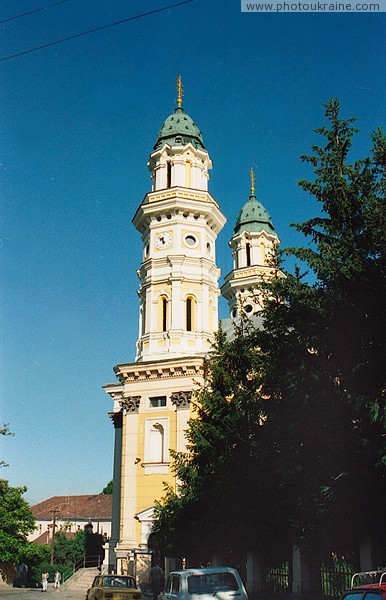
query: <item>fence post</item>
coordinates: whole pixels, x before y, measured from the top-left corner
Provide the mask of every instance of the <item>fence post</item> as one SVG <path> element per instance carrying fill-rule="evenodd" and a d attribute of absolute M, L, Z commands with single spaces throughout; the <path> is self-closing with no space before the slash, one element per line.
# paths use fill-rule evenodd
<path fill-rule="evenodd" d="M 246 583 L 247 591 L 250 596 L 262 590 L 262 570 L 261 559 L 259 555 L 253 551 L 247 551 L 247 579 Z"/>
<path fill-rule="evenodd" d="M 321 593 L 321 587 L 320 566 L 316 570 L 316 565 L 312 562 L 306 560 L 303 553 L 299 548 L 294 546 L 292 556 L 292 575 L 291 590 L 294 594 L 313 593 Z"/>

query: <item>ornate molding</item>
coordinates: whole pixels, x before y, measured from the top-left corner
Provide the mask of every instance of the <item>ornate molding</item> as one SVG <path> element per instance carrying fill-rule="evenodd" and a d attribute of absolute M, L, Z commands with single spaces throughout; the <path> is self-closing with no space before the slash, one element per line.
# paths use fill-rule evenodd
<path fill-rule="evenodd" d="M 145 364 L 137 363 L 125 365 L 119 365 L 113 369 L 118 379 L 122 383 L 128 383 L 140 381 L 154 380 L 171 379 L 182 377 L 199 377 L 204 375 L 204 358 L 187 362 L 184 364 L 165 364 L 155 363 Z"/>
<path fill-rule="evenodd" d="M 110 411 L 109 416 L 113 424 L 115 429 L 120 428 L 122 428 L 123 414 L 121 410 L 118 412 L 111 412 Z"/>
<path fill-rule="evenodd" d="M 192 396 L 192 392 L 190 391 L 178 391 L 180 392 L 173 393 L 171 396 L 171 402 L 175 405 L 177 410 L 182 409 L 186 409 L 190 407 L 190 403 Z"/>
<path fill-rule="evenodd" d="M 131 397 L 122 398 L 119 402 L 120 406 L 128 413 L 138 413 L 140 404 L 141 396 L 129 396 Z"/>

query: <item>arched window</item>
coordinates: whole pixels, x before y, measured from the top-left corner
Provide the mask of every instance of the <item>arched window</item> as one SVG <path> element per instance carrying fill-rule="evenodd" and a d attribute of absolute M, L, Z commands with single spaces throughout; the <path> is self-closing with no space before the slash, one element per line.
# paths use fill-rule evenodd
<path fill-rule="evenodd" d="M 185 165 L 186 175 L 186 187 L 190 188 L 191 186 L 191 161 L 187 160 Z"/>
<path fill-rule="evenodd" d="M 186 330 L 189 331 L 193 331 L 194 327 L 194 299 L 191 295 L 186 298 Z"/>
<path fill-rule="evenodd" d="M 187 331 L 192 331 L 192 300 L 191 298 L 187 298 L 186 303 L 186 327 Z"/>
<path fill-rule="evenodd" d="M 246 245 L 246 258 L 247 266 L 250 266 L 251 264 L 251 246 L 248 242 Z"/>
<path fill-rule="evenodd" d="M 145 442 L 145 462 L 152 463 L 161 463 L 165 462 L 166 453 L 165 442 L 165 426 L 158 421 L 150 421 L 146 423 Z"/>
<path fill-rule="evenodd" d="M 166 297 L 163 297 L 162 300 L 162 331 L 164 331 L 164 333 L 167 329 L 167 312 L 168 302 Z"/>
<path fill-rule="evenodd" d="M 142 306 L 141 323 L 141 331 L 142 335 L 145 333 L 146 329 L 146 301 L 145 299 Z"/>
<path fill-rule="evenodd" d="M 151 462 L 155 462 L 164 463 L 164 430 L 163 426 L 159 423 L 155 423 L 152 428 L 151 431 L 152 442 L 151 446 L 152 460 Z"/>
<path fill-rule="evenodd" d="M 169 322 L 169 303 L 168 299 L 166 295 L 161 295 L 158 300 L 158 331 L 166 332 L 168 330 Z"/>
<path fill-rule="evenodd" d="M 166 187 L 169 188 L 171 187 L 172 177 L 172 165 L 170 161 L 168 161 L 167 164 L 167 180 Z"/>
<path fill-rule="evenodd" d="M 208 321 L 208 327 L 210 332 L 213 332 L 214 310 L 214 304 L 212 300 L 209 301 Z"/>
<path fill-rule="evenodd" d="M 265 246 L 264 242 L 261 242 L 260 245 L 261 263 L 262 264 L 264 265 L 266 263 L 266 259 Z"/>

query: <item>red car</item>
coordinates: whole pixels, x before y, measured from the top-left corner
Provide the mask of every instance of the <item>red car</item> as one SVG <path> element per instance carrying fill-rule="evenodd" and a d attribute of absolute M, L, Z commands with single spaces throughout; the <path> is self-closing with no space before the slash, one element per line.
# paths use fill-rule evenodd
<path fill-rule="evenodd" d="M 386 600 L 386 569 L 383 570 L 364 572 L 354 574 L 352 578 L 352 588 L 343 593 L 340 600 Z M 356 587 L 353 586 L 357 583 Z"/>

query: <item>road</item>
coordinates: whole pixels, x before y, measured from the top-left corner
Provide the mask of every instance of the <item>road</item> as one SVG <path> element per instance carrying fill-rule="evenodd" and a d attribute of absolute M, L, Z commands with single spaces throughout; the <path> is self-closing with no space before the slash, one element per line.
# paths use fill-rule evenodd
<path fill-rule="evenodd" d="M 85 590 L 66 590 L 62 589 L 58 591 L 54 590 L 52 586 L 49 586 L 47 591 L 41 599 L 42 590 L 38 588 L 37 589 L 29 588 L 20 588 L 6 587 L 0 586 L 0 599 L 9 600 L 85 600 Z"/>

